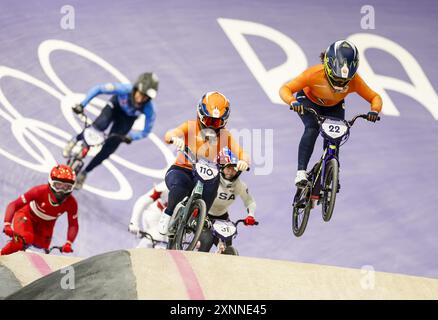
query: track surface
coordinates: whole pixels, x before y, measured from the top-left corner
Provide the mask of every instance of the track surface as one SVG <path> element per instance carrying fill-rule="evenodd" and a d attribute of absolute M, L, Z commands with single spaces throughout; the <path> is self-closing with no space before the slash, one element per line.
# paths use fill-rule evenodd
<path fill-rule="evenodd" d="M 195 105 L 204 91 L 222 90 L 232 101 L 230 127 L 238 129 L 273 129 L 273 142 L 265 142 L 273 147 L 273 171 L 268 175 L 254 175 L 255 170 L 243 175 L 257 201 L 258 228 L 241 228 L 236 244 L 241 254 L 245 256 L 357 268 L 369 265 L 380 271 L 438 278 L 438 209 L 436 183 L 438 176 L 435 168 L 438 160 L 437 121 L 418 101 L 393 90 L 386 91 L 399 112 L 400 116 L 382 115 L 383 120 L 375 125 L 359 121 L 353 129 L 351 138 L 341 151 L 341 190 L 332 221 L 323 224 L 319 209 L 312 212 L 306 232 L 299 240 L 291 232 L 291 205 L 298 144 L 303 128 L 297 116 L 269 99 L 218 22 L 218 18 L 245 20 L 269 26 L 294 40 L 307 57 L 307 65 L 317 64 L 319 52 L 333 41 L 359 32 L 388 38 L 406 49 L 418 62 L 432 86 L 438 84 L 438 76 L 433 71 L 438 69 L 436 36 L 438 4 L 430 1 L 417 1 L 414 7 L 410 1 L 368 1 L 376 10 L 376 29 L 364 30 L 360 27 L 361 1 L 331 1 L 329 6 L 321 0 L 294 3 L 290 1 L 253 1 L 249 9 L 247 1 L 147 1 L 112 2 L 110 7 L 105 1 L 70 1 L 75 10 L 75 30 L 65 30 L 60 27 L 62 1 L 38 2 L 5 1 L 0 4 L 0 67 L 0 136 L 0 198 L 1 213 L 9 202 L 31 186 L 45 182 L 49 168 L 56 161 L 61 161 L 61 146 L 76 131 L 66 119 L 75 120 L 71 114 L 62 115 L 60 101 L 68 90 L 84 94 L 93 84 L 118 80 L 113 74 L 78 54 L 60 50 L 52 52 L 49 59 L 55 73 L 50 74 L 42 49 L 38 59 L 38 47 L 48 39 L 61 40 L 83 48 L 103 59 L 132 81 L 143 70 L 155 70 L 161 79 L 159 95 L 156 102 L 158 115 L 154 132 L 159 141 L 167 130 L 195 116 Z M 138 165 L 158 170 L 153 177 L 128 168 L 115 158 L 111 162 L 125 179 L 119 201 L 113 194 L 106 197 L 98 195 L 90 187 L 116 192 L 119 186 L 109 167 L 100 167 L 90 174 L 87 189 L 76 194 L 80 209 L 80 233 L 74 247 L 76 256 L 87 257 L 109 251 L 135 247 L 137 240 L 126 231 L 132 208 L 137 198 L 161 180 L 172 150 L 165 154 L 149 139 L 120 147 L 116 155 Z M 365 56 L 376 73 L 410 82 L 409 76 L 393 56 L 380 50 L 368 49 Z M 285 62 L 286 55 L 274 42 L 255 36 L 247 36 L 248 41 L 267 70 Z M 37 135 L 34 121 L 31 126 L 33 134 L 27 134 L 19 144 L 20 130 L 25 126 L 20 115 L 46 124 Z M 347 98 L 347 118 L 369 109 L 358 97 Z M 61 244 L 65 241 L 66 219 L 61 217 L 52 244 Z M 42 89 L 32 84 L 6 75 L 10 70 L 2 67 L 14 68 L 14 76 L 47 86 Z M 231 212 L 237 220 L 245 213 L 242 205 L 238 203 Z M 436 94 L 424 93 L 420 99 L 437 99 Z M 64 129 L 65 136 L 54 134 L 54 128 Z M 320 145 L 318 141 L 314 159 L 319 155 Z M 43 133 L 48 133 L 53 140 L 43 138 Z M 6 237 L 1 235 L 0 245 L 4 245 Z M 35 78 L 30 80 L 17 70 Z"/>

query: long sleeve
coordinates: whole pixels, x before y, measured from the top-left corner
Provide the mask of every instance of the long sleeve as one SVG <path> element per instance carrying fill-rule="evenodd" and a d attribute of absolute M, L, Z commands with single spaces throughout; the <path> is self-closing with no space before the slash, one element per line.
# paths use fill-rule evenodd
<path fill-rule="evenodd" d="M 253 197 L 249 192 L 249 190 L 247 186 L 242 180 L 238 179 L 237 182 L 236 187 L 236 191 L 237 193 L 241 198 L 244 203 L 244 204 L 247 209 L 248 215 L 255 217 L 256 205 L 256 203 Z"/>
<path fill-rule="evenodd" d="M 39 185 L 38 187 L 34 187 L 29 190 L 25 193 L 15 200 L 9 203 L 6 209 L 6 211 L 4 221 L 7 225 L 8 224 L 12 223 L 12 221 L 16 211 L 17 211 L 23 207 L 28 203 L 36 198 L 38 191 Z"/>
<path fill-rule="evenodd" d="M 176 128 L 168 131 L 165 135 L 165 142 L 169 144 L 171 143 L 171 138 L 176 136 L 177 137 L 185 138 L 188 132 L 188 122 L 185 122 Z"/>
<path fill-rule="evenodd" d="M 144 130 L 140 131 L 133 131 L 129 133 L 129 134 L 133 140 L 139 140 L 147 137 L 150 133 L 151 132 L 155 122 L 156 118 L 156 113 L 155 113 L 153 104 L 151 102 L 150 106 L 146 107 L 144 112 L 145 116 Z"/>
<path fill-rule="evenodd" d="M 143 213 L 146 209 L 147 208 L 160 198 L 161 196 L 162 191 L 158 189 L 162 189 L 162 183 L 150 190 L 145 194 L 138 199 L 135 204 L 133 210 L 130 222 L 131 223 L 136 226 L 141 226 L 141 218 Z"/>
<path fill-rule="evenodd" d="M 84 107 L 95 97 L 98 95 L 103 94 L 121 94 L 130 92 L 132 88 L 132 84 L 122 83 L 106 83 L 104 84 L 100 84 L 93 87 L 89 90 L 86 97 L 81 103 Z"/>
<path fill-rule="evenodd" d="M 383 103 L 381 97 L 374 91 L 368 87 L 368 86 L 362 78 L 357 74 L 354 78 L 354 91 L 355 91 L 363 98 L 368 101 L 371 105 L 371 110 L 373 111 L 380 112 L 382 108 Z"/>
<path fill-rule="evenodd" d="M 22 197 L 20 197 L 15 200 L 9 203 L 6 209 L 6 211 L 4 219 L 5 224 L 11 224 L 14 216 L 15 212 L 21 208 L 26 204 L 24 203 L 23 202 Z"/>
<path fill-rule="evenodd" d="M 68 211 L 68 223 L 67 240 L 71 243 L 73 243 L 78 233 L 79 229 L 77 213 L 78 210 L 76 200 L 72 199 L 72 204 Z"/>
<path fill-rule="evenodd" d="M 282 100 L 288 105 L 289 105 L 296 100 L 293 94 L 301 90 L 308 85 L 308 76 L 309 72 L 310 71 L 306 70 L 295 78 L 291 80 L 291 81 L 284 84 L 280 89 L 279 94 Z"/>
<path fill-rule="evenodd" d="M 232 136 L 229 132 L 228 141 L 228 146 L 233 153 L 237 156 L 239 160 L 242 160 L 250 164 L 250 159 L 248 155 L 239 144 Z"/>

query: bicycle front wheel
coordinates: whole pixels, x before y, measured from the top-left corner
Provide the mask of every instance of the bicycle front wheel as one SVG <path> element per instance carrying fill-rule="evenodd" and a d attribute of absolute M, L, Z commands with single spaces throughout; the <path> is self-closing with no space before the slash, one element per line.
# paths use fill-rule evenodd
<path fill-rule="evenodd" d="M 305 188 L 299 189 L 297 191 L 294 202 L 293 209 L 292 222 L 292 226 L 293 232 L 296 237 L 300 237 L 304 232 L 306 228 L 310 213 L 311 207 L 312 207 L 310 197 L 310 187 L 306 186 Z"/>
<path fill-rule="evenodd" d="M 175 239 L 175 248 L 178 250 L 193 251 L 196 246 L 203 229 L 206 216 L 206 205 L 203 199 L 197 199 L 192 202 L 187 216 L 186 221 L 181 221 L 177 229 Z"/>
<path fill-rule="evenodd" d="M 322 211 L 322 216 L 324 221 L 327 222 L 331 219 L 333 213 L 338 189 L 339 173 L 339 167 L 337 159 L 331 159 L 326 167 L 325 175 L 323 188 Z"/>

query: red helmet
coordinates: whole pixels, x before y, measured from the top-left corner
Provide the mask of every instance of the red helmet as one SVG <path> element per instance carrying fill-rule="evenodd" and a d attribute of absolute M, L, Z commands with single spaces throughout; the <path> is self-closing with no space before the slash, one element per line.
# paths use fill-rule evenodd
<path fill-rule="evenodd" d="M 59 195 L 63 194 L 68 195 L 73 191 L 76 180 L 76 174 L 69 166 L 61 164 L 53 167 L 50 173 L 48 181 L 51 189 L 54 193 L 56 198 L 59 200 L 57 194 Z"/>

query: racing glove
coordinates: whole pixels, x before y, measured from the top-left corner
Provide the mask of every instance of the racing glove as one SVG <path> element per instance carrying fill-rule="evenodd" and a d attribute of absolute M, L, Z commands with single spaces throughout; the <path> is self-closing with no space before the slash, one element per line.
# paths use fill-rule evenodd
<path fill-rule="evenodd" d="M 138 226 L 131 222 L 128 227 L 128 231 L 133 234 L 136 235 L 138 234 L 140 230 L 139 226 Z"/>
<path fill-rule="evenodd" d="M 10 223 L 5 223 L 4 229 L 3 232 L 8 236 L 12 238 L 14 236 L 14 232 L 12 228 L 11 227 Z"/>
<path fill-rule="evenodd" d="M 172 144 L 174 144 L 179 151 L 184 151 L 185 147 L 185 143 L 184 139 L 183 139 L 179 137 L 172 137 L 171 142 L 172 140 Z"/>
<path fill-rule="evenodd" d="M 304 114 L 304 109 L 303 105 L 299 102 L 297 101 L 293 101 L 295 102 L 292 102 L 290 106 L 290 110 L 292 110 L 302 115 Z"/>
<path fill-rule="evenodd" d="M 63 252 L 61 253 L 69 253 L 73 252 L 71 245 L 71 243 L 70 242 L 66 242 L 62 247 L 61 251 Z"/>
<path fill-rule="evenodd" d="M 256 221 L 254 217 L 249 215 L 244 219 L 244 224 L 248 226 L 248 225 L 252 225 L 251 226 L 255 224 Z"/>
<path fill-rule="evenodd" d="M 237 164 L 237 167 L 236 167 L 238 171 L 246 171 L 249 167 L 249 166 L 247 162 L 242 160 L 239 160 Z"/>
<path fill-rule="evenodd" d="M 84 106 L 81 104 L 76 104 L 73 108 L 72 106 L 73 111 L 77 114 L 82 114 L 84 109 Z"/>
<path fill-rule="evenodd" d="M 374 111 L 369 111 L 371 112 L 368 112 L 367 116 L 367 120 L 372 122 L 376 122 L 378 118 L 379 113 Z"/>

